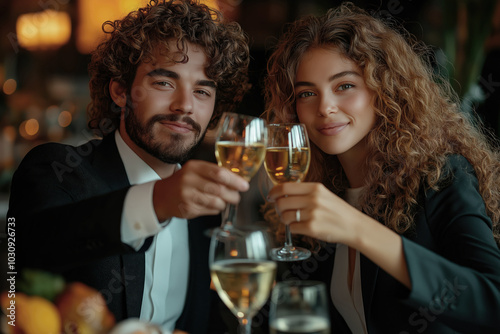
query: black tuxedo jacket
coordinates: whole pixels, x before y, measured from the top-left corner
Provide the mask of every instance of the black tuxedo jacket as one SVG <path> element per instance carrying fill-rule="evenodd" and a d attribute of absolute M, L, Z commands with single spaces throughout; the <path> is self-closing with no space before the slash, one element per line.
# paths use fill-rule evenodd
<path fill-rule="evenodd" d="M 144 280 L 144 251 L 150 246 L 152 238 L 148 238 L 141 250 L 137 251 L 120 241 L 120 221 L 125 197 L 130 185 L 115 143 L 114 134 L 109 134 L 102 140 L 93 140 L 77 147 L 53 143 L 40 145 L 28 153 L 13 176 L 8 216 L 16 218 L 17 252 L 18 266 L 41 268 L 62 274 L 69 281 L 80 281 L 100 291 L 117 320 L 139 316 L 142 300 Z M 205 333 L 208 327 L 210 307 L 215 292 L 209 290 L 210 282 L 208 263 L 209 238 L 204 235 L 203 231 L 220 223 L 219 215 L 194 219 L 189 221 L 190 272 L 185 307 L 177 327 L 192 333 Z"/>
<path fill-rule="evenodd" d="M 415 229 L 403 235 L 403 246 L 412 285 L 411 292 L 405 287 L 361 254 L 360 262 L 364 310 L 369 334 L 385 334 L 430 333 L 437 334 L 460 333 L 500 333 L 500 252 L 493 238 L 491 220 L 486 214 L 483 200 L 478 190 L 478 182 L 473 169 L 466 159 L 460 156 L 450 156 L 439 191 L 431 190 L 421 191 L 418 200 L 419 209 L 415 217 Z M 331 283 L 336 244 L 328 244 L 306 261 L 281 266 L 278 275 L 279 280 L 301 279 L 320 280 L 327 285 L 330 303 L 332 333 L 350 333 L 349 328 L 331 301 L 330 292 Z"/>

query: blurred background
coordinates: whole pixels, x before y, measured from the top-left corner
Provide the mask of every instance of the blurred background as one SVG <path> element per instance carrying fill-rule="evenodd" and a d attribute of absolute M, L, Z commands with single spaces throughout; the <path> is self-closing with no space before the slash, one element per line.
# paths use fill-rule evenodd
<path fill-rule="evenodd" d="M 92 138 L 91 132 L 87 130 L 87 117 L 86 110 L 89 100 L 87 67 L 91 51 L 103 37 L 101 26 L 104 21 L 118 19 L 130 11 L 146 4 L 146 0 L 0 0 L 0 233 L 4 232 L 10 183 L 13 172 L 26 153 L 36 145 L 49 141 L 63 142 L 78 145 Z M 417 38 L 431 46 L 435 54 L 436 70 L 447 77 L 464 101 L 464 112 L 477 111 L 491 130 L 499 134 L 500 90 L 500 0 L 358 0 L 353 2 L 377 16 L 399 22 Z M 204 2 L 222 11 L 227 19 L 239 22 L 250 37 L 252 60 L 250 71 L 253 88 L 241 105 L 241 112 L 260 116 L 264 109 L 261 83 L 265 73 L 265 64 L 277 38 L 283 31 L 286 23 L 306 14 L 320 14 L 342 2 L 338 0 L 213 0 Z"/>

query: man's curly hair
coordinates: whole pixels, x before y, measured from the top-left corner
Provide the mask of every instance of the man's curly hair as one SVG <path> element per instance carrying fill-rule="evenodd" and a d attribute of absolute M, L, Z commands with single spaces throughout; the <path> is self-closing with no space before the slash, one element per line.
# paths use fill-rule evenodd
<path fill-rule="evenodd" d="M 162 50 L 167 56 L 169 51 L 169 41 L 175 41 L 179 50 L 185 51 L 188 43 L 196 44 L 202 48 L 208 59 L 206 73 L 208 77 L 216 82 L 217 88 L 215 109 L 208 128 L 213 128 L 224 111 L 233 111 L 249 88 L 248 79 L 249 50 L 247 37 L 238 24 L 234 22 L 223 22 L 221 13 L 193 0 L 177 1 L 164 1 L 152 0 L 147 6 L 132 12 L 120 20 L 108 21 L 103 24 L 103 31 L 109 36 L 94 51 L 89 65 L 91 102 L 88 108 L 90 129 L 97 129 L 104 126 L 108 128 L 118 128 L 120 120 L 120 109 L 114 104 L 108 88 L 111 79 L 127 88 L 128 96 L 138 67 L 141 63 L 153 61 L 154 50 Z M 188 62 L 187 54 L 180 62 Z"/>

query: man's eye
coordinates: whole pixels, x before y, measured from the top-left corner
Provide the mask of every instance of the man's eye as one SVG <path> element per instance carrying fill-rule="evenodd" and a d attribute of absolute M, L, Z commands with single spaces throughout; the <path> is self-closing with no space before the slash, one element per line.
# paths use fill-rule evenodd
<path fill-rule="evenodd" d="M 194 91 L 194 93 L 200 95 L 208 97 L 212 96 L 212 92 L 208 91 L 210 90 L 200 89 L 198 89 Z"/>
<path fill-rule="evenodd" d="M 195 93 L 198 94 L 202 95 L 211 96 L 210 92 L 203 90 L 195 90 Z"/>
<path fill-rule="evenodd" d="M 153 83 L 155 84 L 154 85 L 165 87 L 171 87 L 172 85 L 167 81 L 157 81 Z"/>

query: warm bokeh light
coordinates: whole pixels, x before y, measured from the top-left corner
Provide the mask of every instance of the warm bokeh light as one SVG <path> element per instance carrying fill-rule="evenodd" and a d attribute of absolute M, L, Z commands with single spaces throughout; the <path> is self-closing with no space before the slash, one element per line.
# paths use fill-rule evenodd
<path fill-rule="evenodd" d="M 217 0 L 204 0 L 200 1 L 200 2 L 206 5 L 211 8 L 218 10 L 220 10 L 220 8 Z"/>
<path fill-rule="evenodd" d="M 85 54 L 89 53 L 95 49 L 105 36 L 102 30 L 103 22 L 116 20 L 122 18 L 130 12 L 147 5 L 150 0 L 86 0 L 78 2 L 78 20 L 79 24 L 77 30 L 76 42 L 78 51 Z M 200 2 L 205 4 L 210 7 L 218 9 L 217 0 L 205 0 Z"/>
<path fill-rule="evenodd" d="M 230 252 L 230 254 L 232 257 L 236 257 L 238 255 L 238 251 L 236 249 L 232 249 Z"/>
<path fill-rule="evenodd" d="M 22 137 L 26 139 L 31 139 L 35 137 L 38 133 L 39 129 L 39 122 L 35 119 L 31 118 L 22 122 L 19 128 L 19 132 Z"/>
<path fill-rule="evenodd" d="M 3 85 L 3 91 L 6 95 L 10 95 L 14 93 L 15 92 L 17 88 L 17 84 L 16 80 L 12 79 L 9 79 L 5 81 Z"/>
<path fill-rule="evenodd" d="M 3 127 L 3 134 L 4 138 L 5 138 L 11 142 L 14 142 L 17 134 L 16 131 L 15 127 L 11 125 L 10 125 Z"/>
<path fill-rule="evenodd" d="M 63 111 L 59 114 L 58 118 L 58 122 L 61 127 L 66 127 L 70 125 L 72 121 L 72 116 L 70 112 L 68 111 Z"/>
<path fill-rule="evenodd" d="M 0 175 L 3 168 L 10 169 L 14 165 L 13 148 L 16 135 L 16 129 L 11 125 L 6 126 L 2 129 L 0 127 Z"/>
<path fill-rule="evenodd" d="M 109 20 L 111 21 L 120 19 L 131 11 L 146 5 L 150 1 L 144 0 L 108 0 L 104 1 L 100 0 L 87 0 L 78 2 L 78 20 L 79 24 L 77 30 L 76 42 L 79 52 L 86 54 L 91 52 L 98 44 L 104 38 L 104 34 L 102 30 L 102 26 L 104 22 Z"/>
<path fill-rule="evenodd" d="M 19 45 L 29 50 L 38 50 L 55 49 L 63 45 L 69 41 L 71 34 L 71 20 L 69 14 L 65 12 L 60 12 L 53 10 L 46 10 L 41 12 L 24 14 L 19 16 L 16 23 L 16 31 Z"/>
<path fill-rule="evenodd" d="M 26 121 L 25 128 L 26 132 L 29 136 L 33 136 L 37 134 L 39 129 L 39 124 L 37 120 L 35 119 L 30 119 Z"/>

